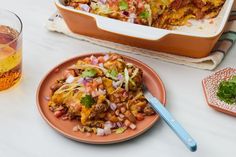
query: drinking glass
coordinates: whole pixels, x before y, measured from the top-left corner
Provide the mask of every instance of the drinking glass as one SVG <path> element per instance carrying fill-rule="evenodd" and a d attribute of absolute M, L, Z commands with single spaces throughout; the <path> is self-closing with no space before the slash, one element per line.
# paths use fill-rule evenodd
<path fill-rule="evenodd" d="M 20 18 L 14 13 L 10 11 L 6 10 L 0 9 L 0 91 L 7 89 L 11 87 L 16 84 L 20 80 L 22 73 L 22 23 Z"/>

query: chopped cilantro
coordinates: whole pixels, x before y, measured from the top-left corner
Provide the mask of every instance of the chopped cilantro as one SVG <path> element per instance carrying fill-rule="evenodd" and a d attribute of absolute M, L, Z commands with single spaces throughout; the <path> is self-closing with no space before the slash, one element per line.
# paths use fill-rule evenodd
<path fill-rule="evenodd" d="M 108 70 L 106 74 L 106 76 L 113 79 L 113 80 L 117 80 L 118 72 L 116 69 L 110 69 L 112 70 Z"/>
<path fill-rule="evenodd" d="M 148 11 L 145 11 L 141 12 L 139 16 L 143 19 L 148 19 L 149 17 L 150 16 Z"/>
<path fill-rule="evenodd" d="M 233 78 L 227 81 L 222 81 L 219 86 L 218 89 L 217 95 L 219 99 L 229 104 L 233 104 L 236 103 L 236 76 L 233 77 Z"/>
<path fill-rule="evenodd" d="M 119 128 L 115 130 L 117 131 L 114 133 L 119 134 L 120 134 L 124 132 L 126 129 L 122 127 Z"/>
<path fill-rule="evenodd" d="M 90 69 L 84 69 L 86 70 L 82 72 L 82 77 L 94 77 L 97 73 L 98 72 L 94 69 L 88 68 Z"/>
<path fill-rule="evenodd" d="M 128 8 L 128 4 L 125 0 L 121 0 L 119 3 L 119 9 L 122 10 L 127 10 Z"/>
<path fill-rule="evenodd" d="M 114 69 L 113 69 L 109 71 L 110 75 L 114 77 L 117 77 L 118 73 L 118 71 Z"/>
<path fill-rule="evenodd" d="M 86 107 L 86 108 L 90 108 L 95 102 L 95 101 L 91 95 L 85 95 L 85 96 L 81 98 L 80 103 Z"/>

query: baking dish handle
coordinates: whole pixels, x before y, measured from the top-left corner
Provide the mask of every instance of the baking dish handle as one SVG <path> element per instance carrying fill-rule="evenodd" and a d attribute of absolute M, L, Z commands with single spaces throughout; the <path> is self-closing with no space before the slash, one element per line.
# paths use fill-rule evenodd
<path fill-rule="evenodd" d="M 165 36 L 169 33 L 168 30 L 160 29 L 152 27 L 135 24 L 112 19 L 100 16 L 95 16 L 96 22 L 98 27 L 103 30 L 114 33 L 118 34 L 122 34 L 122 35 L 134 37 L 149 40 L 158 40 Z"/>

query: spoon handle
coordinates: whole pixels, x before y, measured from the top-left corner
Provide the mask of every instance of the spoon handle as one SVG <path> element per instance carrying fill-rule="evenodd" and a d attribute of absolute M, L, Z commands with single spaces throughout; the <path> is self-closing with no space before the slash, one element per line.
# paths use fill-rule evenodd
<path fill-rule="evenodd" d="M 171 128 L 182 141 L 188 148 L 189 150 L 194 152 L 195 151 L 197 150 L 197 143 L 195 141 L 186 131 L 174 118 L 170 113 L 160 102 L 157 98 L 153 97 L 151 98 L 149 98 L 148 101 L 156 112 L 160 114 L 160 115 L 163 119 Z"/>

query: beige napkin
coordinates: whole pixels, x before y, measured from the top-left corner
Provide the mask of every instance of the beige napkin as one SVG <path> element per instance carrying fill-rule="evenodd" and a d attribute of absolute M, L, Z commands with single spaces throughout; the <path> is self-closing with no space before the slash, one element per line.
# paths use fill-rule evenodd
<path fill-rule="evenodd" d="M 224 57 L 230 49 L 234 43 L 236 39 L 236 11 L 232 11 L 228 22 L 225 30 L 221 37 L 215 46 L 213 50 L 209 56 L 202 58 L 197 58 L 199 59 L 175 55 L 165 53 L 161 52 L 134 47 L 129 46 L 108 41 L 98 39 L 73 33 L 69 30 L 64 21 L 62 17 L 57 13 L 53 14 L 48 20 L 46 25 L 47 29 L 51 31 L 55 31 L 83 41 L 102 46 L 108 48 L 112 49 L 126 52 L 150 57 L 173 63 L 186 65 L 188 66 L 197 68 L 202 69 L 212 70 L 218 65 L 221 63 Z"/>

